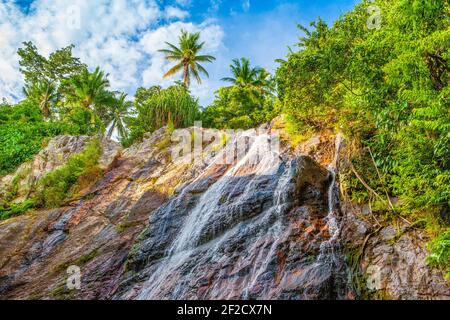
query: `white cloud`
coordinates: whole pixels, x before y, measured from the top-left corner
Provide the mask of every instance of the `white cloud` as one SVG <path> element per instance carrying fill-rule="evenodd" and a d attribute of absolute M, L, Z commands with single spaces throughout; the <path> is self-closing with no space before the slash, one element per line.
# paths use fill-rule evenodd
<path fill-rule="evenodd" d="M 204 51 L 213 55 L 218 52 L 223 46 L 222 42 L 224 34 L 221 28 L 211 22 L 207 22 L 197 25 L 192 23 L 176 22 L 169 25 L 160 27 L 158 29 L 150 31 L 144 34 L 140 42 L 141 47 L 148 57 L 148 65 L 143 72 L 143 86 L 159 85 L 166 86 L 172 84 L 174 79 L 181 80 L 181 74 L 175 75 L 175 78 L 169 79 L 163 79 L 163 75 L 170 67 L 171 63 L 166 61 L 163 54 L 157 51 L 165 47 L 164 42 L 177 43 L 178 35 L 182 29 L 192 32 L 197 32 L 201 31 L 201 41 L 205 42 Z M 192 83 L 191 91 L 203 100 L 211 97 L 211 81 L 205 78 L 200 86 L 194 81 Z M 206 64 L 207 70 L 210 65 Z"/>
<path fill-rule="evenodd" d="M 109 74 L 113 89 L 127 91 L 132 93 L 138 85 L 169 85 L 174 79 L 161 81 L 162 72 L 166 70 L 167 64 L 157 50 L 164 46 L 164 41 L 176 42 L 179 31 L 183 28 L 192 31 L 201 31 L 203 40 L 208 42 L 204 50 L 211 54 L 221 46 L 223 32 L 220 27 L 211 22 L 200 24 L 184 23 L 179 21 L 165 22 L 163 21 L 184 19 L 188 13 L 176 7 L 161 8 L 155 0 L 100 0 L 96 1 L 84 0 L 71 1 L 51 0 L 34 0 L 28 14 L 23 13 L 13 1 L 0 2 L 0 97 L 15 98 L 20 95 L 23 82 L 19 69 L 17 51 L 23 41 L 31 40 L 35 43 L 41 54 L 47 55 L 57 49 L 70 44 L 75 44 L 74 54 L 79 57 L 92 68 L 99 66 Z M 189 1 L 181 1 L 187 5 Z"/>
<path fill-rule="evenodd" d="M 165 14 L 167 19 L 171 19 L 174 18 L 182 20 L 189 16 L 189 12 L 182 10 L 179 8 L 172 6 L 167 6 L 165 10 Z"/>

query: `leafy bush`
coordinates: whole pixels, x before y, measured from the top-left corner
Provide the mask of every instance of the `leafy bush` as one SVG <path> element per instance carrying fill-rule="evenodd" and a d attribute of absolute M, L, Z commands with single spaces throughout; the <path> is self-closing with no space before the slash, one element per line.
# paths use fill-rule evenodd
<path fill-rule="evenodd" d="M 33 199 L 29 199 L 20 203 L 14 204 L 16 203 L 8 204 L 2 201 L 0 204 L 0 220 L 5 220 L 11 218 L 11 217 L 20 215 L 24 213 L 35 206 L 35 203 Z"/>
<path fill-rule="evenodd" d="M 61 122 L 65 127 L 68 134 L 75 135 L 94 135 L 101 132 L 105 132 L 105 127 L 99 116 L 97 116 L 95 112 L 89 109 L 82 107 L 71 107 L 64 111 Z"/>
<path fill-rule="evenodd" d="M 49 173 L 39 180 L 36 187 L 36 192 L 34 196 L 20 203 L 11 203 L 16 195 L 19 181 L 23 178 L 20 174 L 16 176 L 7 190 L 2 191 L 3 197 L 0 201 L 0 220 L 2 220 L 25 213 L 28 209 L 45 207 L 47 208 L 58 207 L 69 197 L 76 194 L 76 192 L 81 190 L 89 186 L 101 176 L 101 170 L 98 166 L 98 161 L 101 155 L 102 151 L 100 143 L 96 138 L 87 143 L 83 151 L 68 158 L 67 164 Z M 24 171 L 23 174 L 28 174 Z"/>
<path fill-rule="evenodd" d="M 439 236 L 432 240 L 429 245 L 430 254 L 427 258 L 427 262 L 430 266 L 435 267 L 441 268 L 446 274 L 446 278 L 450 278 L 450 231 L 448 231 L 443 233 Z"/>
<path fill-rule="evenodd" d="M 87 185 L 86 180 L 91 182 L 97 179 L 99 175 L 98 161 L 101 155 L 102 151 L 100 143 L 98 140 L 94 139 L 86 145 L 84 150 L 77 154 L 72 155 L 68 160 L 67 164 L 51 172 L 45 176 L 39 181 L 37 189 L 36 204 L 40 206 L 49 208 L 58 206 L 71 195 L 75 193 L 79 181 L 84 181 L 83 185 Z"/>
<path fill-rule="evenodd" d="M 206 127 L 220 128 L 241 129 L 248 129 L 256 127 L 265 122 L 272 120 L 277 114 L 274 107 L 275 103 L 275 98 L 271 95 L 260 92 L 253 88 L 242 87 L 236 86 L 220 88 L 216 93 L 215 101 L 203 111 L 202 116 L 203 125 Z"/>
<path fill-rule="evenodd" d="M 135 116 L 127 118 L 126 122 L 130 131 L 130 136 L 122 141 L 125 146 L 129 146 L 135 141 L 141 139 L 146 132 L 152 132 L 170 123 L 176 128 L 183 128 L 193 125 L 195 120 L 199 118 L 199 107 L 198 100 L 190 95 L 189 91 L 182 85 L 175 85 L 163 90 L 159 87 L 153 87 L 149 89 L 139 88 L 135 97 Z"/>
<path fill-rule="evenodd" d="M 64 124 L 44 122 L 39 108 L 25 101 L 16 106 L 0 106 L 0 176 L 8 173 L 14 170 L 20 164 L 31 159 L 34 155 L 40 151 L 45 140 L 47 138 L 64 133 L 66 130 Z"/>
<path fill-rule="evenodd" d="M 330 28 L 320 19 L 313 23 L 311 28 L 300 27 L 305 36 L 300 38 L 299 51 L 290 53 L 277 71 L 277 79 L 281 104 L 289 120 L 301 131 L 322 131 L 330 129 L 343 132 L 350 141 L 352 161 L 359 175 L 379 194 L 385 197 L 386 192 L 392 197 L 399 197 L 402 211 L 417 218 L 432 221 L 423 216 L 450 211 L 450 117 L 448 105 L 449 92 L 448 77 L 450 53 L 449 6 L 445 1 L 417 0 L 380 0 L 374 2 L 382 11 L 382 27 L 378 30 L 367 29 L 367 3 L 362 3 L 341 17 Z M 347 186 L 352 200 L 367 201 L 373 196 L 353 173 L 347 175 L 343 185 Z"/>
<path fill-rule="evenodd" d="M 29 160 L 40 151 L 47 140 L 58 135 L 64 134 L 77 135 L 92 135 L 103 131 L 104 127 L 101 122 L 92 111 L 85 108 L 72 108 L 63 114 L 61 121 L 55 122 L 50 122 L 44 121 L 41 111 L 38 106 L 27 100 L 25 100 L 14 106 L 4 104 L 0 106 L 0 177 L 13 171 L 21 164 Z"/>

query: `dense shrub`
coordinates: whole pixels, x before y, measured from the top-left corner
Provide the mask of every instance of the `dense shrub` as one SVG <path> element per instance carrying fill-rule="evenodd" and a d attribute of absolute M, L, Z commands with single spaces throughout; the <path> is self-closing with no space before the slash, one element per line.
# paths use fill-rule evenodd
<path fill-rule="evenodd" d="M 0 176 L 8 173 L 14 170 L 20 164 L 31 159 L 36 153 L 40 151 L 46 139 L 65 132 L 65 125 L 58 123 L 54 123 L 44 122 L 39 108 L 25 101 L 16 106 L 12 106 L 4 105 L 0 107 Z"/>
<path fill-rule="evenodd" d="M 0 106 L 0 177 L 13 171 L 21 164 L 29 160 L 42 149 L 47 140 L 55 136 L 63 134 L 78 135 L 92 135 L 104 130 L 103 124 L 93 112 L 85 108 L 72 108 L 64 112 L 61 116 L 61 120 L 52 122 L 44 121 L 40 108 L 26 99 L 17 105 L 13 106 L 4 104 Z"/>
<path fill-rule="evenodd" d="M 37 193 L 35 201 L 36 205 L 49 208 L 60 206 L 64 200 L 75 193 L 79 182 L 83 181 L 83 185 L 87 185 L 86 180 L 91 182 L 97 179 L 99 175 L 98 161 L 102 151 L 100 143 L 96 138 L 86 145 L 83 151 L 77 154 L 72 155 L 68 160 L 67 164 L 49 173 L 40 180 L 37 187 Z"/>
<path fill-rule="evenodd" d="M 135 115 L 126 119 L 126 122 L 130 131 L 129 137 L 121 142 L 127 146 L 131 145 L 134 141 L 141 139 L 146 132 L 152 132 L 170 123 L 176 128 L 183 128 L 193 125 L 195 120 L 199 119 L 199 108 L 198 99 L 194 98 L 183 85 L 175 85 L 163 90 L 159 87 L 153 87 L 149 89 L 139 88 L 135 96 Z"/>
<path fill-rule="evenodd" d="M 393 218 L 400 214 L 411 221 L 427 221 L 428 230 L 435 234 L 448 230 L 450 206 L 450 128 L 449 99 L 450 19 L 450 9 L 448 1 L 417 0 L 376 0 L 370 5 L 377 5 L 381 11 L 381 25 L 379 29 L 368 29 L 367 24 L 370 15 L 367 11 L 369 2 L 361 3 L 340 18 L 330 27 L 319 19 L 308 28 L 300 27 L 305 36 L 300 39 L 299 51 L 290 53 L 277 72 L 279 96 L 284 111 L 295 128 L 302 131 L 321 131 L 329 129 L 344 132 L 348 139 L 354 170 L 379 195 L 384 198 L 384 210 L 394 211 L 388 205 L 387 196 L 400 198 Z M 347 172 L 341 182 L 350 200 L 365 202 L 378 199 L 353 172 Z"/>
<path fill-rule="evenodd" d="M 271 120 L 276 116 L 275 105 L 275 100 L 274 96 L 260 92 L 252 88 L 248 88 L 236 86 L 221 88 L 217 91 L 214 102 L 203 111 L 202 116 L 203 126 L 217 128 L 244 129 L 254 128 L 263 123 Z"/>
<path fill-rule="evenodd" d="M 82 152 L 73 155 L 69 157 L 65 165 L 47 174 L 37 182 L 33 196 L 20 203 L 14 203 L 12 202 L 17 195 L 19 181 L 25 177 L 20 174 L 16 175 L 6 190 L 2 190 L 2 197 L 0 200 L 0 220 L 7 219 L 21 214 L 32 208 L 39 208 L 43 207 L 50 208 L 60 206 L 68 197 L 76 195 L 77 192 L 89 186 L 101 176 L 101 170 L 98 166 L 98 161 L 101 155 L 102 151 L 100 143 L 96 138 L 87 143 Z M 24 176 L 28 172 L 22 172 Z"/>

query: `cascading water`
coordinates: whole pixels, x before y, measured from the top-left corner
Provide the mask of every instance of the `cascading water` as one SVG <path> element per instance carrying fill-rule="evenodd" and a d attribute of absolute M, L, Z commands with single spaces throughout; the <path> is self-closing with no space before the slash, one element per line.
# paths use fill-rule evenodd
<path fill-rule="evenodd" d="M 280 155 L 278 150 L 271 150 L 270 145 L 271 136 L 267 134 L 259 134 L 251 142 L 248 152 L 203 194 L 194 208 L 190 212 L 176 238 L 166 252 L 168 256 L 166 261 L 158 268 L 147 282 L 145 287 L 138 298 L 146 299 L 154 297 L 170 275 L 173 270 L 177 269 L 198 251 L 206 247 L 210 253 L 219 250 L 228 237 L 238 230 L 239 226 L 236 226 L 221 236 L 211 242 L 201 245 L 200 240 L 203 234 L 210 224 L 213 224 L 213 239 L 219 227 L 215 228 L 214 224 L 226 213 L 221 208 L 224 201 L 224 196 L 234 193 L 235 189 L 243 187 L 238 196 L 232 200 L 232 206 L 236 207 L 247 202 L 251 198 L 261 182 L 261 177 L 270 177 L 270 179 L 278 179 L 276 187 L 273 191 L 273 202 L 270 215 L 280 213 L 283 201 L 286 197 L 284 191 L 286 186 L 293 174 L 291 166 L 285 166 L 280 175 Z M 208 166 L 210 167 L 216 165 L 228 151 L 225 147 Z M 280 229 L 279 222 L 271 227 L 268 231 L 276 240 Z M 179 286 L 180 290 L 172 292 L 172 298 L 180 295 L 183 287 Z M 240 176 L 244 174 L 253 178 L 239 181 Z M 192 184 L 197 183 L 206 177 L 201 174 Z M 246 136 L 245 132 L 241 135 L 236 136 L 236 140 L 241 139 Z M 229 143 L 230 148 L 234 147 L 237 143 Z M 254 282 L 258 275 L 258 271 L 251 281 Z M 265 265 L 261 265 L 258 269 L 263 270 Z M 236 218 L 245 220 L 244 216 Z M 204 172 L 209 172 L 207 167 Z"/>
<path fill-rule="evenodd" d="M 344 139 L 339 133 L 335 141 L 335 155 L 333 161 L 327 167 L 330 182 L 328 186 L 327 195 L 328 213 L 325 219 L 329 235 L 329 239 L 321 243 L 320 248 L 320 252 L 315 266 L 313 267 L 317 277 L 325 275 L 330 277 L 330 284 L 336 298 L 345 298 L 346 286 L 346 276 L 347 272 L 344 258 L 342 252 L 341 246 L 339 242 L 339 237 L 341 229 L 338 186 L 336 180 L 336 175 L 340 151 Z"/>
<path fill-rule="evenodd" d="M 226 299 L 281 298 L 285 296 L 309 299 L 335 297 L 339 298 L 346 293 L 329 293 L 330 281 L 335 281 L 336 270 L 342 264 L 338 242 L 339 222 L 334 171 L 330 170 L 331 179 L 321 167 L 306 158 L 292 156 L 282 159 L 279 152 L 268 147 L 271 137 L 268 132 L 250 139 L 247 153 L 240 159 L 225 167 L 220 161 L 235 143 L 231 143 L 219 151 L 198 177 L 187 185 L 167 204 L 152 214 L 149 233 L 135 259 L 145 268 L 138 277 L 147 279 L 136 287 L 125 283 L 117 297 L 132 297 L 140 299 Z M 306 196 L 298 195 L 298 177 L 310 177 L 312 172 L 315 176 L 305 186 Z M 321 212 L 328 206 L 328 212 L 315 218 L 315 210 Z M 322 220 L 329 231 L 321 230 Z M 234 139 L 239 139 L 246 136 L 245 132 Z M 211 181 L 216 172 L 222 173 Z"/>

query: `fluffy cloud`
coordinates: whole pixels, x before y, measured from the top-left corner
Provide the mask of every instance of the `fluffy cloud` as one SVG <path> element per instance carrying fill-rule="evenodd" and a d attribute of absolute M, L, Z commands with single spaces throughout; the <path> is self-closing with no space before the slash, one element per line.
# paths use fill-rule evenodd
<path fill-rule="evenodd" d="M 43 55 L 47 55 L 57 49 L 70 44 L 75 44 L 74 54 L 79 57 L 92 68 L 99 66 L 110 74 L 110 79 L 113 89 L 131 92 L 139 85 L 169 85 L 173 80 L 162 81 L 162 75 L 167 66 L 166 62 L 157 50 L 164 46 L 164 41 L 176 42 L 179 31 L 183 28 L 192 31 L 202 31 L 203 41 L 207 42 L 206 50 L 212 54 L 222 46 L 223 30 L 212 22 L 198 24 L 186 23 L 179 21 L 187 17 L 188 13 L 174 6 L 161 7 L 155 0 L 100 0 L 96 1 L 84 0 L 71 1 L 49 0 L 34 0 L 26 14 L 11 0 L 0 2 L 0 84 L 0 97 L 6 97 L 15 100 L 20 94 L 23 81 L 19 71 L 17 51 L 23 41 L 32 40 Z M 179 1 L 187 4 L 189 1 Z"/>
<path fill-rule="evenodd" d="M 223 32 L 219 26 L 215 25 L 210 22 L 206 22 L 198 25 L 192 23 L 176 22 L 169 25 L 159 27 L 158 29 L 150 31 L 144 34 L 140 41 L 140 46 L 147 56 L 148 65 L 143 72 L 143 86 L 149 86 L 155 84 L 159 84 L 166 86 L 172 83 L 173 79 L 163 79 L 163 74 L 169 69 L 170 63 L 166 61 L 163 54 L 158 51 L 165 42 L 176 43 L 179 34 L 182 29 L 192 32 L 197 32 L 201 31 L 201 41 L 205 41 L 205 52 L 213 53 L 217 52 L 222 48 Z M 200 87 L 194 80 L 192 83 L 191 91 L 195 94 L 204 99 L 212 91 L 209 79 L 205 79 Z"/>
<path fill-rule="evenodd" d="M 166 17 L 169 19 L 175 18 L 176 19 L 180 19 L 180 20 L 184 19 L 189 16 L 189 12 L 180 9 L 180 8 L 172 6 L 168 6 L 165 10 Z"/>

